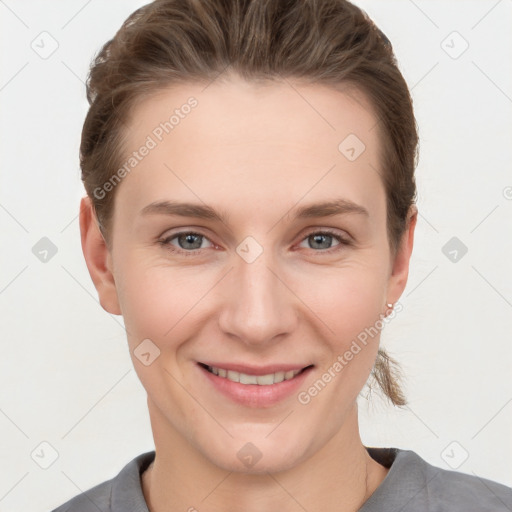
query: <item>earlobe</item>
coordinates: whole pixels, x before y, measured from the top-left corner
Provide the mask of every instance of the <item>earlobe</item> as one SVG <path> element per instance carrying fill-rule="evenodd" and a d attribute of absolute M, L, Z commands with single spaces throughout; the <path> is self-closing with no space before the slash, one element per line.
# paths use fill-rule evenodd
<path fill-rule="evenodd" d="M 91 199 L 87 196 L 81 199 L 79 218 L 80 222 L 81 242 L 83 252 L 88 270 L 92 280 L 98 293 L 100 304 L 106 311 L 112 314 L 118 315 L 122 314 L 119 304 L 114 277 L 112 270 L 112 258 L 99 228 Z"/>
<path fill-rule="evenodd" d="M 394 257 L 392 264 L 391 274 L 389 280 L 388 286 L 387 303 L 396 303 L 404 290 L 407 283 L 410 259 L 412 252 L 414 241 L 414 235 L 417 219 L 418 212 L 416 206 L 412 205 L 409 211 L 407 227 L 403 234 L 402 239 Z"/>

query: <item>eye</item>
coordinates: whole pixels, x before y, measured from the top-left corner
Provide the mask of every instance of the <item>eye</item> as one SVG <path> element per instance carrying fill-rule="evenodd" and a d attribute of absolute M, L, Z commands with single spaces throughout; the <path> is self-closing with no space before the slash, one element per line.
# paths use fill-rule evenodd
<path fill-rule="evenodd" d="M 179 232 L 158 241 L 159 243 L 170 251 L 188 256 L 193 256 L 201 253 L 201 242 L 206 239 L 211 245 L 211 243 L 207 237 L 199 233 L 193 232 L 185 231 L 183 232 Z M 176 239 L 179 245 L 178 248 L 170 242 Z"/>
<path fill-rule="evenodd" d="M 316 252 L 330 253 L 341 249 L 345 246 L 351 245 L 350 241 L 336 232 L 329 230 L 322 230 L 309 233 L 303 240 L 307 241 L 311 240 L 310 248 L 317 249 L 321 250 Z M 333 247 L 328 247 L 332 242 L 333 238 L 339 242 Z"/>
<path fill-rule="evenodd" d="M 212 242 L 204 235 L 200 233 L 189 231 L 182 231 L 171 235 L 163 239 L 158 240 L 159 244 L 174 253 L 181 254 L 185 256 L 193 256 L 200 255 L 205 247 L 201 247 L 203 241 L 205 240 L 213 246 Z M 351 245 L 350 240 L 331 230 L 323 230 L 309 233 L 302 241 L 307 241 L 311 240 L 312 249 L 320 249 L 314 252 L 329 253 L 342 249 L 345 246 Z M 333 247 L 327 247 L 332 244 L 333 238 L 339 242 Z M 172 243 L 175 239 L 177 242 L 178 246 Z"/>

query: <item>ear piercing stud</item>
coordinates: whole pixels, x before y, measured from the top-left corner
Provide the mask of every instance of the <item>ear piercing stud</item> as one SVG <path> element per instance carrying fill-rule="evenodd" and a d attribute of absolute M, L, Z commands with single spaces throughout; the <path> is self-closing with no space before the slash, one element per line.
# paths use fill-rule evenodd
<path fill-rule="evenodd" d="M 394 306 L 394 304 L 392 303 L 387 303 L 386 305 L 387 307 L 387 311 L 386 309 L 385 315 L 386 317 L 390 315 L 393 310 Z"/>

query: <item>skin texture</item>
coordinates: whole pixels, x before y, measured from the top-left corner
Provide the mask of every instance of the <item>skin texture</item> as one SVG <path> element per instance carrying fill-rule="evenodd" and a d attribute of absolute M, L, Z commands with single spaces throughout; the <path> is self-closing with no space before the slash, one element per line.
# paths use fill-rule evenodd
<path fill-rule="evenodd" d="M 409 227 L 396 254 L 392 254 L 387 236 L 385 191 L 380 176 L 380 150 L 376 118 L 362 94 L 342 92 L 323 86 L 280 81 L 269 84 L 248 83 L 234 75 L 206 86 L 197 84 L 175 85 L 141 101 L 132 112 L 125 146 L 127 155 L 141 146 L 157 126 L 192 96 L 199 102 L 116 187 L 112 252 L 107 251 L 88 198 L 82 199 L 80 219 L 84 256 L 104 310 L 124 317 L 133 365 L 148 395 L 148 405 L 156 451 L 155 463 L 143 475 L 143 492 L 152 512 L 195 509 L 201 511 L 356 511 L 384 479 L 388 471 L 368 456 L 359 435 L 356 400 L 369 376 L 377 355 L 379 336 L 375 336 L 308 404 L 300 404 L 295 393 L 271 407 L 250 407 L 237 404 L 215 390 L 198 367 L 197 361 L 218 361 L 261 365 L 276 363 L 315 365 L 299 391 L 308 388 L 345 352 L 360 332 L 376 323 L 390 304 L 397 301 L 406 285 L 416 219 L 416 208 L 411 209 Z M 227 223 L 206 219 L 160 215 L 141 216 L 139 211 L 151 202 L 165 199 L 206 204 L 228 215 Z M 368 215 L 353 213 L 310 219 L 293 219 L 294 209 L 308 204 L 342 197 L 366 208 Z M 365 143 L 365 150 L 352 162 L 337 147 L 351 133 Z M 161 353 L 148 367 L 133 354 L 138 345 L 148 337 Z M 249 235 L 261 246 L 262 253 L 249 264 L 236 250 Z M 248 441 L 258 448 L 262 458 L 249 468 L 236 455 Z M 182 231 L 198 232 L 204 237 L 173 239 L 163 246 L 157 241 Z M 335 238 L 311 237 L 329 227 L 351 244 L 342 244 Z M 172 253 L 172 248 L 197 255 Z"/>

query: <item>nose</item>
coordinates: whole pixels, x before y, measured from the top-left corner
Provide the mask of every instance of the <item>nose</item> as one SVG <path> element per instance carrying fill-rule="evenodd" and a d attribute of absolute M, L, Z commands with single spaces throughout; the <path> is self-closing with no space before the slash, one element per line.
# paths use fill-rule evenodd
<path fill-rule="evenodd" d="M 265 348 L 270 344 L 275 343 L 278 336 L 284 337 L 294 331 L 298 322 L 298 310 L 297 305 L 300 301 L 293 293 L 293 286 L 287 282 L 283 269 L 277 264 L 277 260 L 273 258 L 270 250 L 264 250 L 254 261 L 250 262 L 237 255 L 235 259 L 234 268 L 227 277 L 226 290 L 226 299 L 219 321 L 221 330 L 227 335 L 235 336 L 242 342 L 249 346 Z"/>

